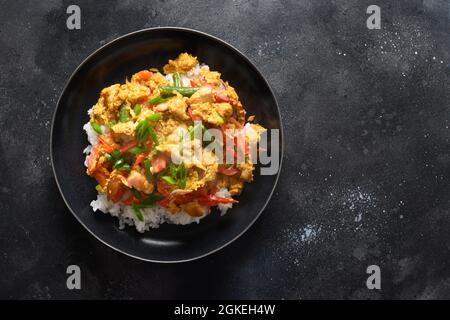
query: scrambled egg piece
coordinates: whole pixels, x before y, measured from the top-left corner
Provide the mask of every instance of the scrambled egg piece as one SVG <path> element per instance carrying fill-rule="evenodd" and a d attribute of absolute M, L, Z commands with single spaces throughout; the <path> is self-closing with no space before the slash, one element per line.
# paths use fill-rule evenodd
<path fill-rule="evenodd" d="M 197 58 L 187 53 L 181 53 L 176 60 L 170 60 L 167 62 L 169 63 L 164 66 L 163 71 L 167 74 L 177 72 L 186 72 L 190 70 L 198 64 L 198 62 Z"/>

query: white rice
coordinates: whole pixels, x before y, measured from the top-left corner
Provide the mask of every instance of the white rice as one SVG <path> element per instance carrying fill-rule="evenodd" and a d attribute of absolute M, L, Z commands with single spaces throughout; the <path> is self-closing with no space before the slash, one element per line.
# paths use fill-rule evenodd
<path fill-rule="evenodd" d="M 221 188 L 215 195 L 219 197 L 226 198 L 231 198 L 231 196 L 227 188 Z M 218 207 L 220 211 L 222 216 L 225 214 L 226 214 L 227 210 L 231 209 L 232 207 L 232 203 L 227 203 L 229 204 L 218 204 Z"/>
<path fill-rule="evenodd" d="M 165 223 L 181 225 L 185 225 L 193 223 L 199 223 L 201 219 L 208 215 L 208 211 L 206 207 L 203 215 L 199 217 L 193 217 L 185 212 L 181 212 L 174 214 L 161 206 L 157 205 L 151 208 L 145 208 L 141 210 L 145 221 L 140 221 L 134 213 L 132 207 L 119 203 L 115 203 L 107 199 L 106 194 L 98 192 L 96 200 L 93 200 L 90 204 L 94 212 L 98 210 L 104 213 L 108 213 L 112 216 L 119 218 L 119 228 L 122 229 L 127 225 L 132 226 L 134 225 L 137 231 L 142 232 L 150 230 L 152 228 L 158 228 L 161 224 Z M 98 143 L 97 133 L 93 129 L 89 122 L 82 127 L 86 132 L 90 144 L 84 149 L 83 153 L 86 153 L 85 165 L 87 168 L 87 163 L 92 147 Z M 215 195 L 226 198 L 231 198 L 228 189 L 222 188 Z M 219 204 L 218 206 L 222 216 L 227 210 L 231 208 L 233 204 Z M 102 126 L 103 133 L 107 128 Z M 87 113 L 91 115 L 91 108 Z"/>
<path fill-rule="evenodd" d="M 141 212 L 143 213 L 144 221 L 140 221 L 136 216 L 131 206 L 127 206 L 120 203 L 115 203 L 107 199 L 106 195 L 98 192 L 97 199 L 91 202 L 90 204 L 94 212 L 98 210 L 104 213 L 108 213 L 113 216 L 119 218 L 119 228 L 122 229 L 127 225 L 132 226 L 134 225 L 137 231 L 142 232 L 150 230 L 152 228 L 158 228 L 160 224 L 165 223 L 184 225 L 189 224 L 194 222 L 199 223 L 199 221 L 207 215 L 207 209 L 202 217 L 193 217 L 184 212 L 173 214 L 161 206 L 155 205 L 154 207 L 142 209 Z"/>

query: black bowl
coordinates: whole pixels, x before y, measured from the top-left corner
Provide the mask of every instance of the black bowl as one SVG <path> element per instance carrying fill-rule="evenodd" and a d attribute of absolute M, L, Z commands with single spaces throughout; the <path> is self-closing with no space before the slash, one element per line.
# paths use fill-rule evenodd
<path fill-rule="evenodd" d="M 89 203 L 96 198 L 95 181 L 85 174 L 83 150 L 88 143 L 82 127 L 88 120 L 87 110 L 96 103 L 101 89 L 115 83 L 120 83 L 137 71 L 151 67 L 162 68 L 168 59 L 176 57 L 180 52 L 188 52 L 198 57 L 201 62 L 222 73 L 222 77 L 235 87 L 242 102 L 249 114 L 255 114 L 257 122 L 265 127 L 280 129 L 282 139 L 282 128 L 279 110 L 273 93 L 265 79 L 253 64 L 239 51 L 223 41 L 202 32 L 180 28 L 153 28 L 135 32 L 121 37 L 100 48 L 83 61 L 70 78 L 61 95 L 53 119 L 51 137 L 51 154 L 53 169 L 57 184 L 63 198 L 70 210 L 82 225 L 99 240 L 117 251 L 142 260 L 157 262 L 181 262 L 203 257 L 220 249 L 231 243 L 246 231 L 257 219 L 267 204 L 274 190 L 279 174 L 266 176 L 260 175 L 257 169 L 254 182 L 246 185 L 243 193 L 238 198 L 240 203 L 236 205 L 223 217 L 214 212 L 197 224 L 182 226 L 164 224 L 159 228 L 140 234 L 132 226 L 119 231 L 117 219 L 100 212 L 93 213 Z M 281 141 L 279 153 L 281 163 L 283 150 Z"/>

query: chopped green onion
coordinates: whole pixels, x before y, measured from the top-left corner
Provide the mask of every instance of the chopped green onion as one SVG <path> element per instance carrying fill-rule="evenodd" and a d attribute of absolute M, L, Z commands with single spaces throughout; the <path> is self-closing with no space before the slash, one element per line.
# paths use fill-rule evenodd
<path fill-rule="evenodd" d="M 134 204 L 132 206 L 133 211 L 135 215 L 138 219 L 138 220 L 142 222 L 144 221 L 144 217 L 142 212 L 140 208 L 139 209 L 138 205 Z"/>
<path fill-rule="evenodd" d="M 162 118 L 162 114 L 160 113 L 155 113 L 151 115 L 146 118 L 149 121 L 157 121 L 161 119 Z"/>
<path fill-rule="evenodd" d="M 118 170 L 127 171 L 131 170 L 131 168 L 129 164 L 125 164 L 121 165 L 118 169 Z"/>
<path fill-rule="evenodd" d="M 171 185 L 173 185 L 177 184 L 177 182 L 173 177 L 169 176 L 163 176 L 160 178 Z"/>
<path fill-rule="evenodd" d="M 114 149 L 111 153 L 111 156 L 115 159 L 119 159 L 121 157 L 121 153 L 120 151 L 116 149 L 115 151 Z"/>
<path fill-rule="evenodd" d="M 178 176 L 182 179 L 185 179 L 186 177 L 186 170 L 184 162 L 181 162 L 178 168 L 177 172 Z"/>
<path fill-rule="evenodd" d="M 99 192 L 103 192 L 103 191 L 102 187 L 98 184 L 99 185 L 96 185 L 95 189 Z"/>
<path fill-rule="evenodd" d="M 110 154 L 105 154 L 106 161 L 110 162 L 114 159 L 113 158 Z"/>
<path fill-rule="evenodd" d="M 180 179 L 178 183 L 179 188 L 181 189 L 185 189 L 186 187 L 186 179 Z"/>
<path fill-rule="evenodd" d="M 129 119 L 129 115 L 125 105 L 121 105 L 120 109 L 119 110 L 119 121 L 122 122 L 127 122 Z"/>
<path fill-rule="evenodd" d="M 121 158 L 122 159 L 118 159 L 115 163 L 113 167 L 113 169 L 118 169 L 125 163 L 123 159 Z"/>
<path fill-rule="evenodd" d="M 153 141 L 156 145 L 159 143 L 158 137 L 156 133 L 153 128 L 149 126 L 148 129 L 148 133 Z"/>
<path fill-rule="evenodd" d="M 134 147 L 128 150 L 128 152 L 133 153 L 131 154 L 137 155 L 143 152 L 144 150 L 144 148 L 140 147 L 136 147 L 138 146 Z"/>
<path fill-rule="evenodd" d="M 181 94 L 181 95 L 189 97 L 193 95 L 199 88 L 185 87 L 165 86 L 161 86 L 160 89 L 161 94 L 164 96 L 171 96 L 175 94 L 173 92 L 175 91 Z"/>
<path fill-rule="evenodd" d="M 148 100 L 148 103 L 153 104 L 157 104 L 162 103 L 166 101 L 166 99 L 165 99 L 160 96 L 153 98 Z"/>
<path fill-rule="evenodd" d="M 150 124 L 149 122 L 154 122 L 159 120 L 163 117 L 161 113 L 156 113 L 149 116 L 143 120 L 139 122 L 137 126 L 136 127 L 136 134 L 139 141 L 145 141 L 149 135 L 156 144 L 158 143 L 158 138 L 153 128 Z"/>
<path fill-rule="evenodd" d="M 101 126 L 97 123 L 95 122 L 91 122 L 91 125 L 95 132 L 99 133 L 97 134 L 101 134 L 103 133 L 102 130 Z"/>
<path fill-rule="evenodd" d="M 143 208 L 148 208 L 153 207 L 156 203 L 158 201 L 161 199 L 161 196 L 154 194 L 152 194 L 150 195 L 140 203 L 136 204 L 132 204 L 134 208 L 139 210 Z"/>
<path fill-rule="evenodd" d="M 113 168 L 114 169 L 126 171 L 130 170 L 131 168 L 129 164 L 125 162 L 123 158 L 121 158 L 117 160 L 114 165 Z"/>
<path fill-rule="evenodd" d="M 133 110 L 136 116 L 138 116 L 140 114 L 141 110 L 141 105 L 139 104 L 137 104 L 135 105 Z"/>
<path fill-rule="evenodd" d="M 183 87 L 181 77 L 179 72 L 175 72 L 172 76 L 174 85 L 176 87 Z"/>
<path fill-rule="evenodd" d="M 140 192 L 134 188 L 131 188 L 130 190 L 134 197 L 138 199 L 141 199 L 142 196 Z"/>
<path fill-rule="evenodd" d="M 140 141 L 145 141 L 148 135 L 147 131 L 148 123 L 145 119 L 141 121 L 140 121 L 136 127 L 136 133 L 137 139 Z"/>
<path fill-rule="evenodd" d="M 161 199 L 161 196 L 160 196 L 156 194 L 152 194 L 150 195 L 139 204 L 142 206 L 144 206 L 149 207 L 154 205 L 155 203 Z"/>
<path fill-rule="evenodd" d="M 143 160 L 145 172 L 147 180 L 150 182 L 154 181 L 153 180 L 153 176 L 150 169 L 150 163 L 149 159 L 145 159 Z"/>
<path fill-rule="evenodd" d="M 171 176 L 175 179 L 176 179 L 177 175 L 177 168 L 171 163 L 169 166 L 169 171 Z"/>
<path fill-rule="evenodd" d="M 177 174 L 179 177 L 179 179 L 178 184 L 181 189 L 184 189 L 186 186 L 186 169 L 183 161 L 179 166 L 177 170 Z"/>

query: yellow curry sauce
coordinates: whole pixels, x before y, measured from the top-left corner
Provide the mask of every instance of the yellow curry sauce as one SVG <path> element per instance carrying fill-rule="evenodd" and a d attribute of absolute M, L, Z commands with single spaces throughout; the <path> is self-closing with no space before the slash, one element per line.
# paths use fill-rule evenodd
<path fill-rule="evenodd" d="M 201 122 L 201 130 L 215 128 L 223 132 L 227 129 L 240 129 L 246 124 L 245 111 L 234 88 L 222 80 L 219 72 L 209 70 L 209 66 L 200 66 L 196 57 L 182 52 L 175 60 L 169 60 L 163 69 L 164 75 L 154 68 L 136 73 L 123 84 L 115 84 L 103 89 L 97 102 L 92 108 L 90 122 L 98 136 L 98 143 L 93 147 L 89 156 L 87 174 L 95 178 L 98 183 L 97 190 L 106 194 L 109 200 L 132 206 L 138 215 L 140 209 L 158 204 L 174 214 L 183 211 L 194 217 L 202 216 L 207 208 L 238 201 L 233 199 L 216 196 L 215 193 L 222 188 L 227 188 L 232 196 L 238 195 L 242 192 L 244 183 L 252 181 L 254 166 L 245 145 L 232 145 L 232 150 L 242 147 L 245 158 L 242 163 L 222 164 L 215 161 L 215 153 L 200 145 L 204 162 L 172 162 L 171 153 L 180 143 L 179 135 L 175 134 L 176 130 L 181 128 L 190 133 L 196 130 L 196 123 Z M 191 139 L 182 142 L 191 147 L 200 142 L 191 134 Z M 256 124 L 247 124 L 259 133 L 266 129 Z M 246 136 L 247 142 L 252 136 Z"/>

